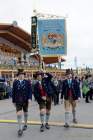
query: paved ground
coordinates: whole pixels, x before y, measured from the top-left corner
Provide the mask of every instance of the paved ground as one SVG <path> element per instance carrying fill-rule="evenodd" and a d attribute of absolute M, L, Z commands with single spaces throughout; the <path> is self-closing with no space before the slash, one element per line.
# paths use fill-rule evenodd
<path fill-rule="evenodd" d="M 51 122 L 53 122 L 53 125 L 52 125 L 50 130 L 46 130 L 44 133 L 40 133 L 39 130 L 39 125 L 29 125 L 28 129 L 20 139 L 25 140 L 32 140 L 30 139 L 36 140 L 40 139 L 41 140 L 78 140 L 93 140 L 93 129 L 84 129 L 85 128 L 78 127 L 80 128 L 76 128 L 70 127 L 72 128 L 67 129 L 63 127 L 64 119 L 64 109 L 63 104 L 59 104 L 61 105 L 53 106 L 52 109 L 50 121 Z M 87 104 L 82 100 L 78 103 L 77 110 L 77 116 L 79 124 L 83 127 L 86 123 L 87 125 L 88 126 L 92 126 L 92 128 L 93 128 L 93 100 L 91 103 Z M 17 136 L 17 124 L 11 123 L 0 123 L 0 140 L 15 140 L 19 139 Z M 15 109 L 11 102 L 11 99 L 9 100 L 0 101 L 0 121 L 3 120 L 16 120 L 16 116 Z M 35 121 L 35 124 L 39 121 L 39 114 L 38 107 L 37 103 L 33 102 L 30 108 L 29 109 L 29 121 Z M 72 115 L 70 115 L 70 121 L 73 126 L 72 119 Z M 56 124 L 58 125 L 56 126 L 52 126 Z"/>
<path fill-rule="evenodd" d="M 39 130 L 39 126 L 35 125 L 33 126 L 29 126 L 28 130 L 25 132 L 21 138 L 18 138 L 17 133 L 17 126 L 13 124 L 12 125 L 10 124 L 0 124 L 0 140 L 16 140 L 20 139 L 25 140 L 32 140 L 30 139 L 35 140 L 93 140 L 93 131 L 92 129 L 88 130 L 90 129 L 82 129 L 72 128 L 68 129 L 68 130 L 62 127 L 51 127 L 51 129 L 44 132 L 45 133 L 40 133 Z"/>

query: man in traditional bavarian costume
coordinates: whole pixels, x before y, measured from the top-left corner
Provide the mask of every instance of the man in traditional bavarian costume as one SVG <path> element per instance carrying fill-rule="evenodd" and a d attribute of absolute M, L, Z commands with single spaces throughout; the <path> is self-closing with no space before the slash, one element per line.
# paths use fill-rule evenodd
<path fill-rule="evenodd" d="M 40 112 L 40 116 L 41 124 L 40 131 L 42 132 L 46 129 L 44 128 L 49 129 L 50 129 L 50 127 L 48 123 L 50 115 L 51 107 L 52 95 L 54 91 L 53 90 L 54 86 L 53 88 L 53 84 L 51 80 L 52 79 L 52 75 L 48 73 L 37 72 L 36 75 L 37 78 L 36 79 L 38 80 L 34 86 L 34 94 L 35 98 L 37 101 L 39 105 Z"/>
<path fill-rule="evenodd" d="M 64 101 L 65 113 L 65 123 L 64 127 L 69 127 L 69 119 L 70 105 L 72 108 L 73 122 L 73 123 L 77 123 L 76 114 L 76 103 L 79 97 L 79 89 L 80 91 L 78 83 L 74 78 L 74 76 L 72 79 L 72 74 L 69 70 L 66 74 L 66 78 L 63 82 L 62 93 L 63 95 L 62 96 L 64 97 Z"/>
<path fill-rule="evenodd" d="M 22 136 L 24 130 L 28 129 L 27 128 L 28 112 L 28 106 L 31 101 L 32 97 L 31 85 L 29 81 L 25 79 L 24 74 L 25 76 L 25 74 L 22 69 L 19 69 L 17 74 L 17 78 L 18 79 L 14 80 L 13 84 L 12 97 L 12 101 L 16 109 L 17 118 L 18 124 L 18 136 Z M 24 125 L 22 128 L 22 109 L 24 113 Z"/>

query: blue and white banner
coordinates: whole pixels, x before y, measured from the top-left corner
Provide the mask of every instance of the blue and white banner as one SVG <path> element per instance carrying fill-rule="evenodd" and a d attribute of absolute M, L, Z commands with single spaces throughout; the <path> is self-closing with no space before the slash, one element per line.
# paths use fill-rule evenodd
<path fill-rule="evenodd" d="M 63 55 L 66 55 L 67 51 L 67 38 L 65 26 L 65 19 L 50 19 L 46 20 L 38 19 L 37 21 L 38 37 L 38 43 L 39 47 L 40 55 L 45 56 Z"/>

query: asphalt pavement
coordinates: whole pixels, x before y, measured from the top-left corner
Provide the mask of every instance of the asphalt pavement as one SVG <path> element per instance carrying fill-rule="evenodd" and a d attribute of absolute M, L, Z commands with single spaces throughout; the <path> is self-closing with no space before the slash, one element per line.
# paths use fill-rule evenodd
<path fill-rule="evenodd" d="M 52 108 L 50 120 L 51 129 L 50 130 L 46 130 L 42 133 L 41 134 L 39 130 L 40 126 L 39 112 L 38 105 L 37 103 L 33 101 L 31 105 L 29 107 L 29 116 L 28 127 L 27 131 L 25 131 L 23 135 L 20 139 L 25 140 L 64 140 L 93 140 L 93 101 L 90 102 L 92 103 L 85 103 L 83 99 L 82 98 L 80 102 L 78 102 L 77 109 L 77 114 L 78 124 L 76 125 L 75 126 L 72 122 L 72 115 L 70 112 L 70 121 L 71 127 L 67 129 L 63 127 L 64 123 L 64 105 L 62 104 L 56 106 L 52 105 Z M 15 108 L 12 103 L 11 100 L 11 99 L 7 100 L 0 101 L 0 140 L 15 140 L 19 139 L 17 135 L 17 129 L 18 127 L 16 121 L 16 115 Z"/>

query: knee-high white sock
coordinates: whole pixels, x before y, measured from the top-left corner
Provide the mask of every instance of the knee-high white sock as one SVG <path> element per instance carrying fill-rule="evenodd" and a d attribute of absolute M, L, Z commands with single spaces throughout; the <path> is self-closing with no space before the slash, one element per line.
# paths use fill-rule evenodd
<path fill-rule="evenodd" d="M 42 113 L 40 113 L 40 119 L 42 124 L 44 124 L 44 116 L 46 116 Z"/>
<path fill-rule="evenodd" d="M 50 117 L 50 113 L 46 113 L 46 123 L 48 123 Z"/>
<path fill-rule="evenodd" d="M 17 115 L 17 118 L 19 130 L 22 130 L 22 115 Z"/>
<path fill-rule="evenodd" d="M 68 123 L 69 125 L 69 112 L 66 111 L 65 114 L 65 123 Z"/>
<path fill-rule="evenodd" d="M 28 112 L 25 112 L 24 115 L 24 124 L 27 125 L 28 116 Z"/>
<path fill-rule="evenodd" d="M 76 118 L 76 110 L 72 110 L 73 120 L 77 119 Z"/>

